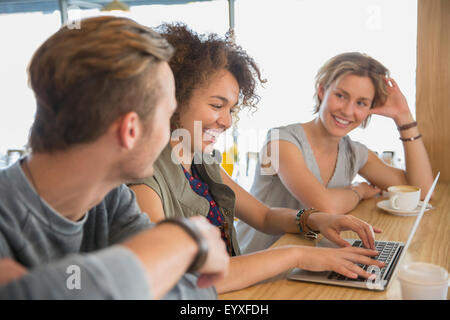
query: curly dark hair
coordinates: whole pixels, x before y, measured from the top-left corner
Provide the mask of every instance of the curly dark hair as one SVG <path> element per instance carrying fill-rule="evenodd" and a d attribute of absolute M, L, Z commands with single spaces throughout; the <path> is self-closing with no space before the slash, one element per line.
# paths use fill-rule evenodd
<path fill-rule="evenodd" d="M 224 39 L 215 33 L 207 34 L 199 34 L 193 31 L 186 25 L 178 22 L 170 24 L 166 23 L 159 26 L 155 29 L 175 48 L 175 52 L 169 63 L 174 75 L 176 86 L 176 98 L 178 103 L 178 107 L 171 120 L 172 129 L 176 128 L 179 120 L 180 113 L 186 106 L 191 97 L 194 90 L 205 85 L 218 71 L 225 69 L 229 71 L 237 80 L 239 87 L 239 109 L 247 107 L 251 110 L 256 110 L 256 106 L 260 99 L 256 93 L 257 81 L 261 84 L 267 81 L 261 78 L 261 73 L 254 59 L 247 54 L 242 48 L 230 40 L 230 33 Z"/>

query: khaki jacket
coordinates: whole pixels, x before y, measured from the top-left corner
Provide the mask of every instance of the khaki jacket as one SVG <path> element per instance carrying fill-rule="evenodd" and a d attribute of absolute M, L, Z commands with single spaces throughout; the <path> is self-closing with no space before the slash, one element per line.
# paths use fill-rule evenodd
<path fill-rule="evenodd" d="M 189 182 L 186 178 L 180 164 L 175 163 L 172 159 L 171 155 L 172 149 L 169 143 L 154 164 L 154 176 L 143 179 L 134 181 L 129 184 L 144 184 L 153 189 L 159 196 L 161 200 L 166 218 L 181 216 L 188 218 L 197 215 L 207 216 L 210 207 L 209 203 L 205 198 L 198 195 L 191 189 Z M 209 185 L 209 189 L 214 199 L 228 226 L 228 236 L 231 240 L 234 255 L 240 255 L 240 251 L 238 243 L 236 239 L 236 232 L 234 227 L 235 205 L 235 195 L 231 188 L 223 183 L 220 174 L 220 160 L 207 154 L 196 154 L 194 157 L 194 165 L 202 180 Z"/>

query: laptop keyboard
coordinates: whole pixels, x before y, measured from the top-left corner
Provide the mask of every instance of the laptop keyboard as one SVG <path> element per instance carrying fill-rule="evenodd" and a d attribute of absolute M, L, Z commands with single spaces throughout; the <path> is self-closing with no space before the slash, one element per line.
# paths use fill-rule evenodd
<path fill-rule="evenodd" d="M 386 241 L 375 241 L 375 245 L 376 249 L 380 254 L 372 259 L 386 263 L 384 267 L 380 269 L 380 277 L 382 280 L 385 273 L 386 268 L 394 257 L 395 253 L 397 249 L 400 244 L 398 243 Z M 328 279 L 339 280 L 364 281 L 366 281 L 366 279 L 359 276 L 355 279 L 349 278 L 333 271 L 328 277 Z M 364 248 L 362 241 L 356 240 L 352 246 L 355 247 L 360 247 Z M 368 267 L 367 265 L 357 264 L 360 267 L 366 271 Z"/>

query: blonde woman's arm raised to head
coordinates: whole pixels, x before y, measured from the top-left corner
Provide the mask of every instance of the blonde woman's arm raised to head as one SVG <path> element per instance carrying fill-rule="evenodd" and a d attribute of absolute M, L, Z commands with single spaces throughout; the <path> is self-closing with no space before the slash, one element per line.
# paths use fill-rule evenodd
<path fill-rule="evenodd" d="M 413 126 L 399 131 L 401 138 L 407 140 L 411 138 L 418 138 L 411 141 L 403 141 L 403 146 L 405 157 L 405 171 L 391 167 L 385 164 L 373 154 L 369 154 L 369 158 L 365 166 L 360 170 L 360 174 L 370 181 L 383 189 L 391 185 L 406 184 L 413 185 L 421 188 L 421 198 L 423 199 L 431 186 L 433 181 L 433 177 L 431 165 L 423 141 L 420 137 L 420 132 L 417 126 Z M 400 127 L 414 123 L 414 119 L 406 100 L 395 80 L 391 78 L 386 78 L 388 97 L 384 104 L 371 109 L 371 114 L 379 115 L 390 118 L 394 121 L 397 127 Z"/>

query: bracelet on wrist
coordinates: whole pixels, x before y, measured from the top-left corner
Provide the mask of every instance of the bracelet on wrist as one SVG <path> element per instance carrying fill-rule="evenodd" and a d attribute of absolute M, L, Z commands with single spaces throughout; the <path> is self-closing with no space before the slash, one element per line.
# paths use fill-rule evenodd
<path fill-rule="evenodd" d="M 180 226 L 196 243 L 198 247 L 198 251 L 196 256 L 187 271 L 187 272 L 191 273 L 196 271 L 200 269 L 204 264 L 207 258 L 208 254 L 208 245 L 206 241 L 202 235 L 201 236 L 200 230 L 196 227 L 194 223 L 189 220 L 185 218 L 179 217 L 174 217 L 176 218 L 171 218 L 160 221 L 158 225 L 166 223 L 171 223 Z"/>
<path fill-rule="evenodd" d="M 406 138 L 404 138 L 400 137 L 399 139 L 404 142 L 408 142 L 416 140 L 422 137 L 422 134 L 420 134 L 414 137 Z"/>
<path fill-rule="evenodd" d="M 409 129 L 417 126 L 417 122 L 415 121 L 401 126 L 397 126 L 398 131 L 401 131 Z"/>
<path fill-rule="evenodd" d="M 307 225 L 307 221 L 309 217 L 312 213 L 317 212 L 317 210 L 313 208 L 308 208 L 310 209 L 301 209 L 297 214 L 296 218 L 296 222 L 299 228 L 300 234 L 304 236 L 305 238 L 310 239 L 317 239 L 319 231 L 310 230 L 312 229 Z"/>

